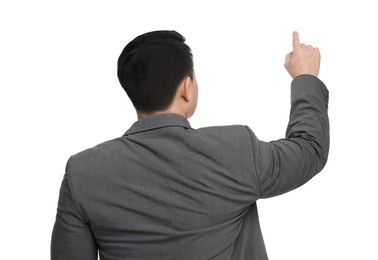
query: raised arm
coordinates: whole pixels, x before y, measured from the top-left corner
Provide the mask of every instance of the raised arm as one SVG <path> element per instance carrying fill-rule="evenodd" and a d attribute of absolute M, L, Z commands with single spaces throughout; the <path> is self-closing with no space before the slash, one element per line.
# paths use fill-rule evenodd
<path fill-rule="evenodd" d="M 323 169 L 327 161 L 329 149 L 329 124 L 327 107 L 328 105 L 328 91 L 325 85 L 317 77 L 320 66 L 320 53 L 318 49 L 311 46 L 299 43 L 298 33 L 294 31 L 293 38 L 293 51 L 288 54 L 286 58 L 285 65 L 286 69 L 293 78 L 291 86 L 291 104 L 290 119 L 288 124 L 285 138 L 275 141 L 269 142 L 255 141 L 258 153 L 258 178 L 260 185 L 260 198 L 265 198 L 279 195 L 294 189 L 300 186 L 309 180 Z"/>

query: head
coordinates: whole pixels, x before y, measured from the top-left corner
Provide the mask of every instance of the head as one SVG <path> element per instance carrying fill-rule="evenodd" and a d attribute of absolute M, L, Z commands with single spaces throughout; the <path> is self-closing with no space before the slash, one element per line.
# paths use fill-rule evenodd
<path fill-rule="evenodd" d="M 118 77 L 120 82 L 133 104 L 140 118 L 157 113 L 168 112 L 178 113 L 188 118 L 194 113 L 197 104 L 198 88 L 193 67 L 193 58 L 190 47 L 185 42 L 185 37 L 174 31 L 154 31 L 139 36 L 126 45 L 118 60 Z"/>

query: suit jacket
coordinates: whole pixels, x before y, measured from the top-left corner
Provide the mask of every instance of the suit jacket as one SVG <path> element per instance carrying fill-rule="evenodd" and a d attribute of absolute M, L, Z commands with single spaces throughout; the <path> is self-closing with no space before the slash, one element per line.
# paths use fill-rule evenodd
<path fill-rule="evenodd" d="M 61 187 L 56 220 L 52 234 L 51 259 L 94 260 L 99 252 L 101 260 L 120 260 L 128 259 L 143 260 L 160 259 L 169 260 L 186 259 L 190 260 L 213 259 L 268 259 L 260 228 L 256 203 L 257 199 L 272 197 L 292 190 L 302 185 L 323 169 L 327 160 L 329 145 L 329 125 L 327 112 L 328 90 L 318 78 L 308 75 L 301 75 L 292 81 L 290 118 L 285 139 L 269 142 L 260 141 L 248 127 L 240 125 L 193 129 L 185 118 L 176 114 L 161 114 L 137 121 L 123 136 L 101 144 L 72 156 L 67 163 L 66 171 Z"/>

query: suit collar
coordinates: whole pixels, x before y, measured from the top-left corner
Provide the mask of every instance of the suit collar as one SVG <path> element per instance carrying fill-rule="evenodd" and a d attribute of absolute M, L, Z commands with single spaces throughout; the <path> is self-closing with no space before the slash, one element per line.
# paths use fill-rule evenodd
<path fill-rule="evenodd" d="M 163 114 L 160 114 L 148 117 L 144 119 L 141 119 L 137 121 L 128 129 L 124 135 L 125 136 L 136 133 L 141 132 L 147 131 L 164 127 L 176 126 L 180 126 L 182 127 L 191 129 L 191 127 L 188 120 L 184 117 L 180 115 L 172 113 L 167 113 Z"/>

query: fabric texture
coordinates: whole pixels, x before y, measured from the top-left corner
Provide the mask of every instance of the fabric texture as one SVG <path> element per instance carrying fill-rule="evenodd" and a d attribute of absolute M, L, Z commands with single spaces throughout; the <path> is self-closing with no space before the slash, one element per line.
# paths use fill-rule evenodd
<path fill-rule="evenodd" d="M 327 112 L 328 100 L 328 90 L 318 78 L 308 75 L 301 75 L 292 81 L 290 118 L 285 139 L 269 142 L 260 141 L 248 126 L 238 125 L 193 129 L 185 118 L 176 114 L 160 114 L 135 122 L 123 136 L 103 143 L 79 153 L 69 159 L 60 192 L 57 214 L 52 236 L 51 249 L 51 260 L 95 260 L 99 255 L 101 260 L 120 260 L 128 259 L 143 260 L 160 259 L 169 260 L 186 259 L 190 260 L 221 259 L 254 259 L 263 260 L 268 259 L 259 222 L 256 200 L 276 196 L 301 186 L 322 170 L 327 160 L 329 148 L 329 124 Z"/>

